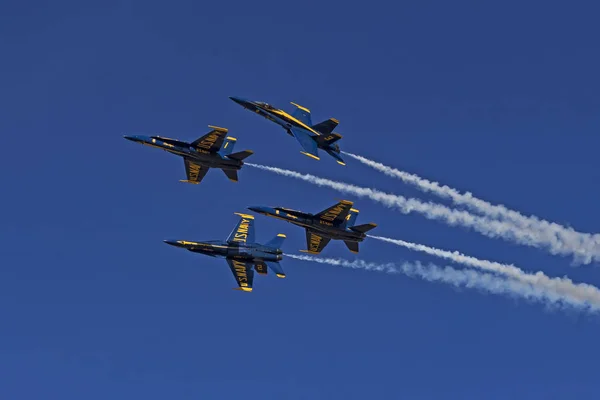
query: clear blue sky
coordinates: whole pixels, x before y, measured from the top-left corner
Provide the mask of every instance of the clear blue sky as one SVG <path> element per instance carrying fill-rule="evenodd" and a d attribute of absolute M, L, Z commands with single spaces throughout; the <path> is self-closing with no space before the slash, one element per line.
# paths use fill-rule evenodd
<path fill-rule="evenodd" d="M 300 155 L 298 144 L 275 125 L 247 112 L 227 98 L 231 95 L 266 101 L 288 108 L 290 100 L 310 108 L 315 122 L 331 117 L 339 118 L 342 148 L 476 194 L 485 199 L 589 232 L 599 232 L 600 58 L 597 2 L 515 1 L 312 2 L 184 1 L 107 1 L 7 2 L 0 3 L 0 110 L 2 205 L 0 238 L 0 398 L 7 399 L 250 399 L 355 399 L 378 398 L 435 399 L 567 399 L 600 397 L 597 366 L 600 319 L 582 314 L 548 311 L 541 305 L 403 277 L 283 260 L 288 279 L 257 277 L 253 294 L 230 290 L 236 285 L 224 261 L 193 254 L 161 243 L 167 238 L 224 240 L 247 205 L 266 203 L 316 212 L 347 196 L 246 167 L 235 185 L 219 171 L 211 171 L 200 186 L 182 184 L 184 166 L 179 158 L 123 140 L 123 134 L 156 134 L 192 140 L 207 132 L 207 124 L 225 126 L 238 138 L 237 149 L 254 149 L 253 161 L 414 196 L 423 195 L 352 160 L 343 168 L 327 157 L 318 162 Z M 361 211 L 358 222 L 378 222 L 375 233 L 448 249 L 600 285 L 598 266 L 573 269 L 569 259 L 487 238 L 414 215 L 404 216 L 366 200 L 349 197 Z M 370 261 L 406 261 L 442 262 L 383 243 L 366 240 L 358 257 Z M 295 226 L 257 216 L 257 239 L 264 241 L 281 231 L 289 235 L 283 250 L 294 253 L 305 246 L 303 231 Z M 341 243 L 332 242 L 322 255 L 354 259 Z"/>

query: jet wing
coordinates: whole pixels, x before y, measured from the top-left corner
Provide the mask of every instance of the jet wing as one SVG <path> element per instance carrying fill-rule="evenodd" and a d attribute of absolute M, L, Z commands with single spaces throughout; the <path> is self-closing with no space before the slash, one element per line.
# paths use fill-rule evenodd
<path fill-rule="evenodd" d="M 329 238 L 325 238 L 312 231 L 308 229 L 306 230 L 307 250 L 301 250 L 302 252 L 306 252 L 312 254 L 318 254 L 324 249 L 331 239 Z"/>
<path fill-rule="evenodd" d="M 227 259 L 227 262 L 239 286 L 238 290 L 246 291 L 248 292 L 252 291 L 253 280 L 254 276 L 253 265 L 248 263 L 232 259 Z"/>
<path fill-rule="evenodd" d="M 235 213 L 240 216 L 240 220 L 236 226 L 232 231 L 227 239 L 228 242 L 249 243 L 254 243 L 255 241 L 254 216 L 247 214 Z"/>
<path fill-rule="evenodd" d="M 184 158 L 184 162 L 186 171 L 187 180 L 181 180 L 184 182 L 196 184 L 200 183 L 206 174 L 208 172 L 209 168 L 203 166 L 187 158 Z"/>
<path fill-rule="evenodd" d="M 312 125 L 311 117 L 311 113 L 309 109 L 305 107 L 299 105 L 293 102 L 290 103 L 296 107 L 296 109 L 291 115 L 295 118 L 303 123 L 308 126 Z"/>
<path fill-rule="evenodd" d="M 200 151 L 204 151 L 214 153 L 220 150 L 222 146 L 227 135 L 228 129 L 209 125 L 213 130 L 191 143 L 191 146 L 195 148 Z"/>
<path fill-rule="evenodd" d="M 309 132 L 301 128 L 291 127 L 290 131 L 292 134 L 300 144 L 304 150 L 301 153 L 315 159 L 319 160 L 317 143 L 309 133 Z"/>
<path fill-rule="evenodd" d="M 338 226 L 343 224 L 349 216 L 353 203 L 346 200 L 342 200 L 336 204 L 326 209 L 315 215 L 317 217 L 322 221 L 330 223 L 334 226 Z"/>

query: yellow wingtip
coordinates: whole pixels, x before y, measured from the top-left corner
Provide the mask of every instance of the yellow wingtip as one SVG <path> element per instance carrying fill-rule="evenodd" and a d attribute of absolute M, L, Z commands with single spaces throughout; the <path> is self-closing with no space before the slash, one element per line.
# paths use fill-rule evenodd
<path fill-rule="evenodd" d="M 279 278 L 284 278 L 287 276 L 283 274 L 277 274 L 275 275 Z"/>
<path fill-rule="evenodd" d="M 337 163 L 343 166 L 347 166 L 346 165 L 345 163 L 338 160 L 337 159 Z"/>
<path fill-rule="evenodd" d="M 314 159 L 319 160 L 321 159 L 319 157 L 303 151 L 301 151 L 301 154 L 303 154 Z"/>
<path fill-rule="evenodd" d="M 287 238 L 286 237 L 286 235 L 281 233 L 276 235 L 279 237 Z"/>
<path fill-rule="evenodd" d="M 243 217 L 241 218 L 254 219 L 254 216 L 253 215 L 241 213 L 235 212 L 234 214 Z"/>
<path fill-rule="evenodd" d="M 224 132 L 228 132 L 228 129 L 226 128 L 210 125 L 208 125 L 208 127 L 218 131 Z"/>

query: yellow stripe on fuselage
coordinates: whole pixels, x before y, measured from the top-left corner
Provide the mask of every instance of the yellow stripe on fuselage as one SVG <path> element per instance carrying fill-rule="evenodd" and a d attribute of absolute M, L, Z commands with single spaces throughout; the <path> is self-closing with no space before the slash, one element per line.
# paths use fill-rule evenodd
<path fill-rule="evenodd" d="M 302 128 L 307 130 L 315 134 L 320 136 L 321 134 L 320 133 L 309 126 L 300 121 L 286 112 L 282 110 L 276 109 L 271 109 L 273 110 L 268 110 L 268 111 L 290 120 L 296 123 L 302 127 Z"/>

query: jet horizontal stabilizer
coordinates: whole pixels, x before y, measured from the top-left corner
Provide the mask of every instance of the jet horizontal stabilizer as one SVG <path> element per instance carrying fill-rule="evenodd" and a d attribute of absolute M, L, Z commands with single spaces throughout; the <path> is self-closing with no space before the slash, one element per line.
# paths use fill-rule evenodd
<path fill-rule="evenodd" d="M 271 270 L 275 273 L 278 278 L 285 278 L 286 276 L 283 270 L 283 269 L 279 263 L 274 261 L 268 261 L 266 262 L 265 262 Z"/>
<path fill-rule="evenodd" d="M 221 169 L 228 178 L 229 179 L 234 182 L 238 182 L 238 175 L 237 170 L 227 169 Z"/>
<path fill-rule="evenodd" d="M 358 242 L 348 241 L 344 241 L 345 244 L 350 251 L 354 253 L 358 253 L 359 251 L 359 246 Z"/>
<path fill-rule="evenodd" d="M 372 223 L 369 223 L 365 224 L 349 227 L 349 229 L 357 232 L 364 233 L 365 233 L 377 227 L 377 224 Z"/>
<path fill-rule="evenodd" d="M 250 156 L 253 154 L 253 151 L 249 150 L 244 150 L 242 151 L 226 155 L 226 157 L 227 157 L 234 160 L 241 161 Z"/>

